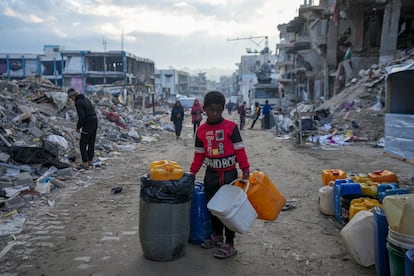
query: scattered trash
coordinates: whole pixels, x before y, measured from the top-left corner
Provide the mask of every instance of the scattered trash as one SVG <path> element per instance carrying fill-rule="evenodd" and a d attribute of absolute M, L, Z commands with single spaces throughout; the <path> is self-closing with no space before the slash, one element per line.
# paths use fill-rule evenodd
<path fill-rule="evenodd" d="M 114 187 L 111 189 L 111 193 L 113 194 L 117 194 L 121 192 L 122 191 L 122 187 Z"/>
<path fill-rule="evenodd" d="M 291 210 L 297 207 L 296 206 L 296 205 L 289 203 L 288 203 L 284 205 L 282 209 L 282 211 L 286 211 Z"/>
<path fill-rule="evenodd" d="M 15 214 L 8 219 L 4 222 L 0 223 L 0 236 L 14 235 L 18 234 L 22 232 L 25 221 L 25 216 L 21 214 Z"/>

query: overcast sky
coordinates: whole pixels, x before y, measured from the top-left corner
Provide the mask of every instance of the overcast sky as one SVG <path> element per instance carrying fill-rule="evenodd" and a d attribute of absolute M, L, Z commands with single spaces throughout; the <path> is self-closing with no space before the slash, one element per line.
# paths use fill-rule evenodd
<path fill-rule="evenodd" d="M 246 54 L 246 48 L 261 50 L 264 46 L 263 39 L 227 41 L 228 39 L 243 38 L 255 36 L 269 36 L 269 49 L 275 52 L 275 45 L 279 40 L 277 25 L 290 22 L 298 13 L 298 9 L 303 0 L 143 0 L 0 0 L 0 53 L 43 53 L 43 45 L 61 45 L 67 50 L 80 50 L 103 51 L 106 43 L 106 50 L 124 50 L 137 56 L 153 60 L 158 69 L 173 68 L 193 72 L 210 72 L 212 67 L 230 74 L 237 69 L 235 63 L 240 62 L 240 56 Z"/>

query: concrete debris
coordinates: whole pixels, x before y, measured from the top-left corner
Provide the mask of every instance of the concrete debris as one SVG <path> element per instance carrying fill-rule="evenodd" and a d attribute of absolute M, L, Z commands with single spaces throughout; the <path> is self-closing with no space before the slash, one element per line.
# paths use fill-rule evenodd
<path fill-rule="evenodd" d="M 366 70 L 359 72 L 359 79 L 352 78 L 347 86 L 339 93 L 328 100 L 321 103 L 315 107 L 316 112 L 327 114 L 327 116 L 320 116 L 319 121 L 319 130 L 321 135 L 338 134 L 344 134 L 352 132 L 352 137 L 351 141 L 362 141 L 372 143 L 374 146 L 382 143 L 378 143 L 384 136 L 385 95 L 386 77 L 387 72 L 385 68 L 398 64 L 403 64 L 411 62 L 414 57 L 414 52 L 405 53 L 402 52 L 392 61 L 382 66 L 374 64 Z M 321 127 L 329 122 L 331 129 L 327 130 Z"/>
<path fill-rule="evenodd" d="M 40 204 L 46 206 L 53 206 L 54 200 L 47 195 L 55 189 L 68 187 L 66 180 L 83 176 L 76 168 L 80 160 L 79 145 L 79 135 L 76 131 L 77 114 L 72 102 L 68 100 L 67 94 L 61 88 L 54 85 L 48 80 L 37 77 L 16 81 L 0 81 L 0 214 Z M 105 169 L 105 160 L 112 159 L 121 151 L 132 151 L 139 147 L 139 143 L 148 143 L 158 140 L 162 133 L 172 128 L 169 119 L 169 115 L 164 112 L 155 113 L 151 110 L 142 110 L 140 106 L 136 108 L 124 105 L 113 99 L 113 94 L 97 93 L 85 95 L 92 100 L 95 105 L 99 121 L 99 126 L 95 154 L 97 158 L 93 162 L 95 169 Z"/>

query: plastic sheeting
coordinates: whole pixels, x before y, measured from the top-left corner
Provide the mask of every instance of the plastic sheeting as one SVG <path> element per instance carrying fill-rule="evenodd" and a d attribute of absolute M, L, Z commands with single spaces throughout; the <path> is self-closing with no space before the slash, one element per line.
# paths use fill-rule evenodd
<path fill-rule="evenodd" d="M 183 177 L 177 180 L 163 181 L 155 181 L 150 179 L 148 175 L 141 177 L 141 185 L 140 198 L 148 202 L 163 203 L 169 203 L 173 204 L 178 203 L 183 203 L 191 200 L 191 197 L 194 187 L 195 176 L 189 173 L 184 173 Z"/>
<path fill-rule="evenodd" d="M 385 142 L 384 151 L 391 154 L 404 159 L 409 160 L 414 160 L 414 115 L 409 114 L 387 113 L 385 116 L 385 126 L 384 130 L 385 136 Z"/>

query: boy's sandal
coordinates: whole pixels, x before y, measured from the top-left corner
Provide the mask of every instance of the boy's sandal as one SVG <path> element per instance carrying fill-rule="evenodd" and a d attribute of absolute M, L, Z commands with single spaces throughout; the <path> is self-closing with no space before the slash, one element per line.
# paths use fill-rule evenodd
<path fill-rule="evenodd" d="M 216 252 L 215 254 L 214 252 L 214 257 L 221 259 L 226 259 L 237 254 L 237 250 L 234 247 L 234 246 L 227 244 L 222 244 Z"/>
<path fill-rule="evenodd" d="M 201 247 L 205 249 L 209 249 L 213 248 L 218 247 L 222 244 L 223 240 L 223 237 L 211 236 L 210 239 L 203 241 L 200 245 Z"/>

